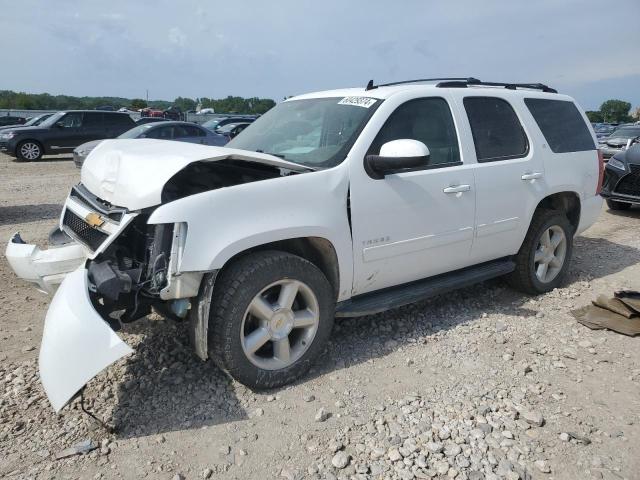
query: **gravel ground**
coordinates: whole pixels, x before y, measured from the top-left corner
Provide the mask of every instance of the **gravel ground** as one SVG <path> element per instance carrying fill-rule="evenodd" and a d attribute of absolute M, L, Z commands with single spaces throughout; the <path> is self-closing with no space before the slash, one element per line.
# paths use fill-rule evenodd
<path fill-rule="evenodd" d="M 210 364 L 198 361 L 189 347 L 186 327 L 154 316 L 129 326 L 122 336 L 136 351 L 90 381 L 85 397 L 91 410 L 117 428 L 111 435 L 82 413 L 77 401 L 56 415 L 48 404 L 38 380 L 36 356 L 49 297 L 18 281 L 2 256 L 0 268 L 0 477 L 21 478 L 284 479 L 420 479 L 424 478 L 489 479 L 640 479 L 640 340 L 604 331 L 592 331 L 576 323 L 569 312 L 601 294 L 624 288 L 640 288 L 640 209 L 614 214 L 604 210 L 598 223 L 575 241 L 574 263 L 565 287 L 533 299 L 510 290 L 497 280 L 380 315 L 338 321 L 327 350 L 311 374 L 295 385 L 259 395 L 234 382 Z M 0 154 L 0 238 L 6 239 L 18 229 L 26 239 L 44 245 L 70 186 L 79 180 L 79 172 L 67 157 L 23 165 Z M 55 461 L 57 452 L 88 439 L 98 447 L 89 453 Z"/>

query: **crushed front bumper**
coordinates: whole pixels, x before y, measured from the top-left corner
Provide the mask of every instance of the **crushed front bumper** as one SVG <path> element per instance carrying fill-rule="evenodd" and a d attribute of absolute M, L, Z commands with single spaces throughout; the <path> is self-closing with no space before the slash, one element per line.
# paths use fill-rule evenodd
<path fill-rule="evenodd" d="M 88 381 L 109 365 L 133 351 L 129 346 L 125 344 L 96 311 L 89 296 L 87 270 L 83 268 L 79 268 L 66 276 L 54 296 L 46 316 L 39 358 L 39 369 L 41 381 L 48 398 L 55 411 L 61 410 Z"/>
<path fill-rule="evenodd" d="M 20 234 L 16 232 L 10 240 L 7 246 L 5 254 L 10 265 L 18 277 L 30 282 L 36 283 L 40 289 L 48 293 L 53 293 L 55 289 L 62 281 L 67 274 L 75 270 L 86 260 L 87 256 L 85 249 L 78 242 L 73 242 L 43 250 L 35 245 L 26 243 L 21 239 Z"/>

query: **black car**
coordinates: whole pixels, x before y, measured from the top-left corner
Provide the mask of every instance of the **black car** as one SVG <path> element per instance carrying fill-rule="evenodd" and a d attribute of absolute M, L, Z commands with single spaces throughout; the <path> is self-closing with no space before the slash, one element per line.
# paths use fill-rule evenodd
<path fill-rule="evenodd" d="M 40 159 L 44 155 L 53 155 L 72 152 L 76 147 L 88 141 L 101 139 L 114 138 L 135 126 L 134 122 L 128 114 L 124 113 L 92 110 L 86 111 L 77 110 L 56 113 L 37 126 L 12 128 L 8 130 L 0 131 L 0 151 L 4 152 L 19 159 L 32 161 Z"/>
<path fill-rule="evenodd" d="M 7 116 L 0 116 L 0 127 L 3 126 L 12 125 L 23 124 L 26 122 L 26 118 L 22 117 L 14 116 L 5 115 Z"/>
<path fill-rule="evenodd" d="M 625 210 L 630 208 L 633 204 L 640 205 L 640 137 L 638 137 L 635 144 L 628 149 L 615 154 L 608 162 L 605 167 L 604 178 L 601 196 L 605 198 L 608 206 L 612 210 Z"/>
<path fill-rule="evenodd" d="M 251 124 L 250 122 L 235 122 L 233 123 L 228 123 L 216 129 L 215 132 L 220 135 L 223 135 L 231 139 L 235 138 L 238 134 L 242 132 L 245 128 Z"/>
<path fill-rule="evenodd" d="M 165 120 L 172 120 L 177 121 L 182 120 L 183 115 L 180 108 L 176 106 L 171 106 L 169 107 L 163 111 L 163 116 Z"/>
<path fill-rule="evenodd" d="M 53 114 L 45 114 L 29 118 L 24 124 L 13 124 L 1 127 L 0 126 L 0 131 L 6 130 L 18 127 L 36 126 L 44 122 L 48 118 Z"/>

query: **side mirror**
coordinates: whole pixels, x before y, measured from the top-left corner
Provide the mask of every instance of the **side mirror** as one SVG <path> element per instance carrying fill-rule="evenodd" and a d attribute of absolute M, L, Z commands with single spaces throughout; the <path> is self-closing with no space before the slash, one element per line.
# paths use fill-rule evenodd
<path fill-rule="evenodd" d="M 381 179 L 390 174 L 396 173 L 426 166 L 430 157 L 430 153 L 428 147 L 423 143 L 419 141 L 410 139 L 401 139 L 388 142 L 382 145 L 379 155 L 367 155 L 365 158 L 365 168 L 371 177 L 377 179 Z"/>
<path fill-rule="evenodd" d="M 61 121 L 58 122 L 56 122 L 55 125 L 57 128 L 65 128 L 65 124 Z"/>

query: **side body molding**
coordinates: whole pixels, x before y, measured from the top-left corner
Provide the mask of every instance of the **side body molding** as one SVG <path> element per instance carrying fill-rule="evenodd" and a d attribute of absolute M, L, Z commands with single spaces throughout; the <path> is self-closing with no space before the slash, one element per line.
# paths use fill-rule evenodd
<path fill-rule="evenodd" d="M 220 269 L 235 255 L 250 248 L 280 240 L 308 237 L 319 237 L 328 240 L 334 247 L 338 260 L 340 280 L 338 301 L 350 297 L 353 277 L 352 246 L 347 211 L 347 202 L 349 182 L 345 162 L 337 167 L 313 172 L 296 174 L 204 192 L 180 199 L 157 208 L 148 220 L 148 224 L 186 222 L 188 231 L 181 263 L 178 267 L 179 272 L 202 272 Z"/>

